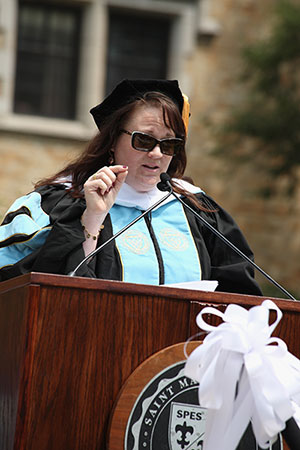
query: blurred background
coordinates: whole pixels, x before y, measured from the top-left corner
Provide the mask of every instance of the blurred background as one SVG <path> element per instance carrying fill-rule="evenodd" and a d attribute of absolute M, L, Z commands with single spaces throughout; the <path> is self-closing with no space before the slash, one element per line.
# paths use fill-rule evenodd
<path fill-rule="evenodd" d="M 37 180 L 58 170 L 83 149 L 96 130 L 89 112 L 122 78 L 161 78 L 178 79 L 182 89 L 190 98 L 192 116 L 189 125 L 187 175 L 232 214 L 241 227 L 254 251 L 257 264 L 300 299 L 300 126 L 300 0 L 18 0 L 0 0 L 0 219 L 15 198 L 30 191 Z M 265 295 L 280 297 L 284 295 L 259 276 Z"/>

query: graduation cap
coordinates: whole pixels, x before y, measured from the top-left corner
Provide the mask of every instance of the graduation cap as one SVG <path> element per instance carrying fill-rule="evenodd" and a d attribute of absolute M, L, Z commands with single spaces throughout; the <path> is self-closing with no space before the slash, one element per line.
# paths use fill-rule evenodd
<path fill-rule="evenodd" d="M 113 91 L 105 98 L 103 102 L 91 109 L 90 111 L 98 128 L 101 129 L 101 127 L 106 118 L 115 111 L 139 98 L 146 93 L 151 91 L 160 92 L 170 98 L 177 106 L 184 120 L 186 128 L 189 115 L 189 105 L 186 97 L 180 90 L 177 80 L 155 80 L 157 79 L 145 80 L 141 79 L 135 80 L 131 80 L 125 79 L 117 85 Z"/>

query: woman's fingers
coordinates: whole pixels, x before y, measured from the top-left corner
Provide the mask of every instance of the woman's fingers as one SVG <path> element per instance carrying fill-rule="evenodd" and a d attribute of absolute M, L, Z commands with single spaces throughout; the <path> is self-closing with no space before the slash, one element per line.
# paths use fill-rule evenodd
<path fill-rule="evenodd" d="M 117 180 L 122 183 L 125 179 L 127 175 L 127 170 L 128 170 L 127 166 L 115 165 L 117 166 L 104 167 L 102 168 L 89 178 L 89 181 L 94 182 L 94 185 L 101 189 L 101 194 L 103 194 L 111 189 L 114 185 Z"/>
<path fill-rule="evenodd" d="M 128 168 L 125 168 L 127 169 L 123 172 L 119 172 L 119 173 L 116 180 L 116 185 L 117 183 L 119 184 L 118 189 L 119 187 L 118 191 L 119 190 L 121 186 L 124 182 L 127 176 L 128 172 Z"/>
<path fill-rule="evenodd" d="M 115 165 L 117 166 L 104 167 L 99 170 L 88 179 L 84 185 L 85 198 L 86 200 L 88 210 L 97 214 L 102 211 L 108 211 L 114 203 L 117 194 L 121 186 L 125 180 L 128 172 L 127 166 Z"/>
<path fill-rule="evenodd" d="M 105 172 L 101 172 L 93 175 L 90 180 L 91 186 L 91 188 L 93 188 L 96 190 L 100 189 L 102 195 L 112 187 L 116 177 L 112 177 L 108 176 Z"/>

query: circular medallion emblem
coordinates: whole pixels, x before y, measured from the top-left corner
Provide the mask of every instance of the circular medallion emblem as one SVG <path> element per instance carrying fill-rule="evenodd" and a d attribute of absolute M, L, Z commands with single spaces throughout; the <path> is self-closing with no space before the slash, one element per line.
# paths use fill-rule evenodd
<path fill-rule="evenodd" d="M 108 450 L 202 450 L 205 431 L 205 424 L 207 413 L 206 409 L 199 406 L 198 395 L 198 383 L 185 376 L 184 371 L 185 362 L 184 355 L 184 343 L 180 343 L 162 350 L 149 358 L 135 370 L 124 385 L 112 415 L 109 435 Z M 249 426 L 236 450 L 260 450 L 256 442 L 250 426 Z M 281 438 L 268 450 L 282 450 Z M 188 354 L 200 343 L 190 342 L 188 346 Z"/>
<path fill-rule="evenodd" d="M 122 246 L 123 245 L 128 250 L 136 254 L 143 254 L 147 253 L 150 247 L 150 244 L 148 239 L 146 235 L 138 230 L 130 229 L 129 229 L 120 236 L 119 240 Z"/>
<path fill-rule="evenodd" d="M 206 409 L 199 407 L 197 392 L 198 388 L 198 384 L 183 375 L 185 362 L 180 362 L 170 367 L 158 374 L 144 389 L 133 408 L 127 426 L 124 446 L 124 450 L 159 449 L 169 449 L 180 450 L 189 448 L 192 449 L 201 449 L 203 444 L 203 439 L 205 428 L 205 423 Z"/>
<path fill-rule="evenodd" d="M 165 228 L 161 230 L 159 234 L 159 238 L 162 244 L 167 247 L 173 250 L 178 251 L 183 251 L 187 249 L 189 245 L 187 237 L 182 233 L 174 228 Z"/>

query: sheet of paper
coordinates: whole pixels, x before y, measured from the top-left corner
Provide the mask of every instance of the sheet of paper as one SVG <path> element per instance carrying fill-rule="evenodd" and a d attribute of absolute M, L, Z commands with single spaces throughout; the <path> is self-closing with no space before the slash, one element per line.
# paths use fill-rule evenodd
<path fill-rule="evenodd" d="M 169 284 L 165 285 L 165 286 L 177 288 L 189 289 L 214 292 L 218 285 L 218 281 L 212 280 L 198 280 L 200 281 L 196 281 L 177 283 Z"/>

